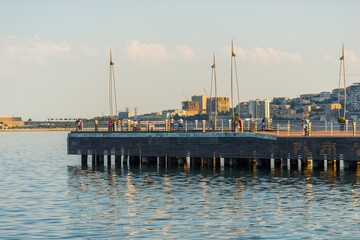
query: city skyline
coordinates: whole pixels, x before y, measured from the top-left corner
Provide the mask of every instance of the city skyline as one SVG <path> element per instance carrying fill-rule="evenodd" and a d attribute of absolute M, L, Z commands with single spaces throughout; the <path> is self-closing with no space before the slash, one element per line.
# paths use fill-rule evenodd
<path fill-rule="evenodd" d="M 360 36 L 359 31 L 360 19 L 356 11 L 360 5 L 357 1 L 333 1 L 321 2 L 306 1 L 298 2 L 276 1 L 224 1 L 172 2 L 158 1 L 150 3 L 143 1 L 135 2 L 127 1 L 123 2 L 109 1 L 102 3 L 94 1 L 60 2 L 32 1 L 0 2 L 1 33 L 0 38 L 0 116 L 20 116 L 24 119 L 44 120 L 51 117 L 90 117 L 109 113 L 108 91 L 109 63 L 109 49 L 112 48 L 118 99 L 119 111 L 129 107 L 138 107 L 140 114 L 168 109 L 181 108 L 181 102 L 186 100 L 185 96 L 199 95 L 210 91 L 212 56 L 216 53 L 218 96 L 230 97 L 230 42 L 234 40 L 240 86 L 240 101 L 246 101 L 262 98 L 270 100 L 274 97 L 296 97 L 301 94 L 330 91 L 338 86 L 339 60 L 341 56 L 341 44 L 345 42 L 345 58 L 347 77 L 347 86 L 360 81 Z"/>

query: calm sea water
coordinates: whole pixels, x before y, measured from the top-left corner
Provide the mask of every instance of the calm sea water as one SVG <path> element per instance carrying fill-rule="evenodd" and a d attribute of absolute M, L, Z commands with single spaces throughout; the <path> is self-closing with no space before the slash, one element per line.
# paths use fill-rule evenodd
<path fill-rule="evenodd" d="M 84 171 L 80 165 L 80 156 L 67 156 L 66 151 L 66 132 L 20 132 L 16 133 L 0 132 L 0 194 L 0 239 L 28 239 L 32 238 L 57 239 L 71 238 L 90 239 L 96 238 L 121 239 L 153 238 L 160 239 L 302 239 L 360 239 L 359 183 L 360 173 L 356 171 L 335 172 L 331 171 L 324 172 L 273 170 L 204 169 L 188 170 L 183 168 L 167 169 L 142 166 L 108 171 L 107 167 L 100 171 L 90 168 Z"/>

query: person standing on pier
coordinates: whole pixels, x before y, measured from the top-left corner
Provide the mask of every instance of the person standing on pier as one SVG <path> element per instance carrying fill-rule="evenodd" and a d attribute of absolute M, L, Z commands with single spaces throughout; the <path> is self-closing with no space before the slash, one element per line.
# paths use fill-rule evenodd
<path fill-rule="evenodd" d="M 183 130 L 183 122 L 184 122 L 182 118 L 181 117 L 178 121 L 179 126 L 178 124 L 178 130 Z"/>
<path fill-rule="evenodd" d="M 309 122 L 306 118 L 305 116 L 304 121 L 304 128 L 305 136 L 308 136 L 308 130 Z"/>
<path fill-rule="evenodd" d="M 110 117 L 108 120 L 108 131 L 112 131 L 112 121 Z"/>
<path fill-rule="evenodd" d="M 263 131 L 265 131 L 267 120 L 266 116 L 265 118 L 262 119 L 262 124 L 261 122 L 262 130 Z"/>
<path fill-rule="evenodd" d="M 171 118 L 170 121 L 170 131 L 173 131 L 174 129 L 174 122 L 175 124 L 174 118 Z"/>

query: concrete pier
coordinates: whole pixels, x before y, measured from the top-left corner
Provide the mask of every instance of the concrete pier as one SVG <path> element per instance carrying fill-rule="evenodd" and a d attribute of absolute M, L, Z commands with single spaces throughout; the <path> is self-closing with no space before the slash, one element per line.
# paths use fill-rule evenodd
<path fill-rule="evenodd" d="M 320 169 L 336 171 L 342 171 L 358 167 L 356 162 L 360 160 L 360 137 L 355 136 L 299 137 L 279 137 L 265 134 L 255 133 L 194 132 L 71 132 L 68 136 L 68 154 L 81 155 L 81 164 L 87 167 L 88 155 L 92 155 L 92 166 L 104 166 L 104 156 L 107 156 L 107 166 L 111 168 L 111 160 L 114 155 L 116 168 L 133 165 L 138 166 L 145 164 L 154 164 L 158 167 L 171 168 L 175 166 L 190 169 L 197 166 L 212 168 L 247 168 L 251 169 L 258 168 L 279 168 L 300 171 L 312 169 Z"/>

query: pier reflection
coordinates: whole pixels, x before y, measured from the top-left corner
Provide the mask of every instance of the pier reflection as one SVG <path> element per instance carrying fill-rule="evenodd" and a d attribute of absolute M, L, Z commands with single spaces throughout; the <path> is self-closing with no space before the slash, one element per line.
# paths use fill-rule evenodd
<path fill-rule="evenodd" d="M 143 164 L 139 166 L 132 166 L 110 167 L 104 166 L 100 168 L 95 167 L 68 166 L 68 193 L 72 200 L 73 209 L 70 220 L 75 219 L 79 223 L 94 226 L 94 233 L 105 232 L 109 235 L 128 237 L 134 236 L 162 238 L 174 238 L 173 232 L 190 231 L 185 228 L 192 228 L 187 223 L 191 222 L 206 232 L 210 232 L 211 228 L 232 229 L 232 234 L 249 231 L 249 222 L 245 223 L 243 219 L 251 219 L 252 224 L 263 226 L 289 220 L 294 221 L 295 227 L 311 229 L 319 219 L 315 217 L 325 210 L 321 208 L 323 202 L 327 202 L 327 210 L 332 214 L 345 204 L 350 203 L 354 209 L 358 209 L 359 205 L 358 201 L 360 177 L 360 167 L 343 169 L 338 168 L 336 163 L 329 163 L 328 168 L 314 169 L 305 164 L 298 168 L 289 168 L 275 162 L 273 167 L 267 165 L 257 166 L 253 164 L 220 167 L 212 160 L 204 159 L 200 165 L 187 166 L 185 161 L 179 161 L 161 168 L 156 164 Z M 356 212 L 347 213 L 352 218 L 357 218 Z M 156 232 L 155 236 L 150 235 Z"/>

